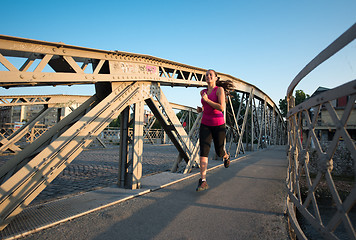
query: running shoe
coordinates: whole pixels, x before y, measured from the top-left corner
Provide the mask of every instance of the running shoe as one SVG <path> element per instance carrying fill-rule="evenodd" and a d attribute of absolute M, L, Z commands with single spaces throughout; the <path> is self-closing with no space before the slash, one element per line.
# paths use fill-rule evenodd
<path fill-rule="evenodd" d="M 229 153 L 227 158 L 224 158 L 224 167 L 227 168 L 229 167 L 230 163 L 230 155 Z"/>
<path fill-rule="evenodd" d="M 198 187 L 196 189 L 197 192 L 205 190 L 207 190 L 209 187 L 206 181 L 202 181 L 201 177 L 199 180 Z"/>

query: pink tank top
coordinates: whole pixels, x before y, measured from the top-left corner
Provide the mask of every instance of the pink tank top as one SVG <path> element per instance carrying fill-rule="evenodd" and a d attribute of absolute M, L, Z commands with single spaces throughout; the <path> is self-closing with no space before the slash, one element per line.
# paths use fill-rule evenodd
<path fill-rule="evenodd" d="M 204 110 L 203 112 L 203 116 L 201 122 L 203 124 L 209 126 L 217 126 L 221 125 L 225 123 L 223 112 L 220 111 L 213 108 L 207 103 L 202 99 L 201 100 Z M 216 94 L 219 87 L 217 85 L 213 90 L 208 96 L 208 100 L 209 99 L 214 102 L 218 102 L 218 98 L 217 94 Z M 205 89 L 204 88 L 203 93 L 207 93 L 207 89 Z"/>

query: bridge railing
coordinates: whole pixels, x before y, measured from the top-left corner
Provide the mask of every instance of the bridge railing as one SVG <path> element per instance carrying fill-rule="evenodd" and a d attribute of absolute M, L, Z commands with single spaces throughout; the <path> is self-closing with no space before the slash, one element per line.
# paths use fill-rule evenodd
<path fill-rule="evenodd" d="M 106 144 L 119 144 L 120 140 L 120 128 L 116 127 L 109 127 L 104 130 L 101 133 L 98 137 L 103 142 Z M 32 143 L 45 132 L 49 129 L 42 126 L 36 126 L 28 130 L 28 131 L 18 143 L 20 145 L 24 145 Z M 145 134 L 144 143 L 163 143 L 164 133 L 163 129 L 146 129 Z M 10 127 L 5 127 L 0 129 L 0 140 L 5 138 L 9 136 L 14 133 L 17 129 L 13 126 L 8 126 Z M 129 136 L 132 136 L 133 132 L 133 128 L 129 128 Z"/>
<path fill-rule="evenodd" d="M 289 167 L 286 182 L 288 190 L 287 203 L 287 208 L 290 226 L 298 239 L 356 239 L 354 218 L 355 213 L 352 209 L 356 201 L 355 168 L 356 151 L 355 146 L 355 129 L 356 109 L 355 105 L 356 95 L 356 79 L 337 87 L 313 96 L 306 101 L 296 106 L 292 94 L 296 86 L 307 74 L 356 38 L 356 24 L 355 24 L 311 61 L 296 77 L 292 82 L 287 91 L 288 111 L 287 117 L 288 125 L 288 155 Z M 321 133 L 324 128 L 328 133 L 325 137 Z M 344 171 L 339 169 L 349 170 Z"/>

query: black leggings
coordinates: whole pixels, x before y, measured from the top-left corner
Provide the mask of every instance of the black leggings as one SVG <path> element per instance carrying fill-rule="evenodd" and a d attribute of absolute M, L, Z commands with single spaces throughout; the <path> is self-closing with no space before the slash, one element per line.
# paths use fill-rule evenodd
<path fill-rule="evenodd" d="M 225 124 L 217 126 L 209 126 L 202 124 L 201 123 L 200 130 L 200 156 L 203 157 L 208 157 L 210 150 L 212 138 L 213 140 L 216 154 L 220 157 L 223 157 L 225 154 L 224 143 L 226 136 L 226 129 Z"/>

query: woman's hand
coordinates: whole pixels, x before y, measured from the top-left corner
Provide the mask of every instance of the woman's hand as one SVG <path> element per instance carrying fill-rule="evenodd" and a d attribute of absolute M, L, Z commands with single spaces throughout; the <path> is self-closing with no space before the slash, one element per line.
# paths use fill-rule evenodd
<path fill-rule="evenodd" d="M 201 92 L 201 96 L 204 101 L 213 108 L 219 111 L 223 112 L 225 109 L 225 96 L 224 89 L 221 87 L 220 86 L 217 90 L 216 94 L 218 98 L 218 102 L 215 102 L 209 99 L 206 93 L 207 92 Z"/>
<path fill-rule="evenodd" d="M 208 97 L 206 93 L 205 93 L 202 94 L 202 98 L 206 103 L 208 99 Z"/>

